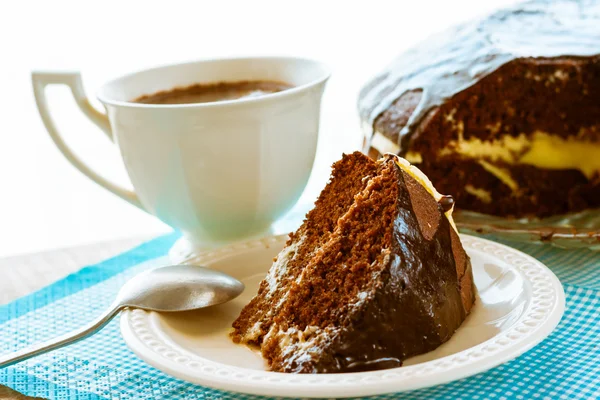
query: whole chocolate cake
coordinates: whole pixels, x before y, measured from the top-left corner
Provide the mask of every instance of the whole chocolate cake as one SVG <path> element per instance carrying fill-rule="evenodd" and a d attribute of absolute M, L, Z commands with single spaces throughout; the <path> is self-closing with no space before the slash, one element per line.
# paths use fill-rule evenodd
<path fill-rule="evenodd" d="M 441 192 L 452 194 L 460 208 L 501 216 L 547 216 L 600 207 L 600 2 L 595 0 L 552 1 L 536 0 L 497 12 L 485 18 L 453 28 L 429 39 L 399 57 L 364 87 L 359 96 L 359 110 L 365 132 L 365 152 L 375 158 L 387 152 L 399 154 L 420 168 Z"/>
<path fill-rule="evenodd" d="M 272 371 L 303 373 L 331 373 L 399 367 L 405 358 L 433 350 L 452 336 L 471 310 L 475 297 L 470 260 L 462 246 L 451 217 L 453 202 L 451 197 L 440 195 L 423 174 L 403 159 L 390 155 L 375 162 L 357 151 L 335 163 L 331 179 L 299 229 L 291 235 L 285 247 L 276 258 L 267 276 L 261 283 L 258 293 L 244 309 L 234 323 L 233 341 L 258 346 Z"/>

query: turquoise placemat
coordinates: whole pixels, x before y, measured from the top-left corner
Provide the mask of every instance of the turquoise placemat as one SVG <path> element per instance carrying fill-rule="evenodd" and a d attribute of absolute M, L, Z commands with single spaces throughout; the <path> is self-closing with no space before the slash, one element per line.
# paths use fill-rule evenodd
<path fill-rule="evenodd" d="M 519 358 L 481 374 L 448 384 L 402 394 L 393 394 L 375 397 L 382 399 L 402 398 L 411 399 L 572 399 L 600 399 L 600 254 L 585 250 L 560 250 L 547 246 L 507 243 L 535 257 L 550 267 L 562 281 L 566 294 L 566 313 L 556 330 L 543 342 Z M 174 379 L 139 360 L 127 347 L 121 338 L 116 320 L 95 336 L 71 346 L 1 370 L 0 383 L 27 395 L 55 399 L 255 399 L 262 398 L 213 390 Z M 151 241 L 109 260 L 85 268 L 39 291 L 0 308 L 0 352 L 7 353 L 66 332 L 90 320 L 111 303 L 120 286 L 130 277 L 143 270 L 157 266 L 156 258 L 165 255 L 179 235 L 171 234 Z"/>

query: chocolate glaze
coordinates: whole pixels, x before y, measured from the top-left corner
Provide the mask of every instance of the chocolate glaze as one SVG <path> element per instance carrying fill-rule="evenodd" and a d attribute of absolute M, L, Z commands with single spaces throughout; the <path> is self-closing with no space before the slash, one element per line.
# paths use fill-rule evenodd
<path fill-rule="evenodd" d="M 453 197 L 449 195 L 443 195 L 438 202 L 439 204 L 442 208 L 444 212 L 446 212 L 450 210 L 453 206 L 455 202 Z"/>
<path fill-rule="evenodd" d="M 321 359 L 317 367 L 319 372 L 352 372 L 399 367 L 406 358 L 433 350 L 449 339 L 464 320 L 474 301 L 471 278 L 467 280 L 470 287 L 460 288 L 465 275 L 471 276 L 470 260 L 462 248 L 458 257 L 449 249 L 453 248 L 452 228 L 441 207 L 421 185 L 399 167 L 397 173 L 399 191 L 391 252 L 384 274 L 379 279 L 379 284 L 372 298 L 358 315 L 353 318 L 356 322 L 345 330 L 336 340 L 334 356 Z M 426 212 L 430 216 L 429 207 L 432 203 L 437 209 L 438 229 L 431 240 L 425 239 L 417 221 L 421 212 Z M 469 302 L 466 308 L 463 304 L 463 291 Z"/>
<path fill-rule="evenodd" d="M 600 2 L 593 0 L 534 0 L 495 13 L 485 18 L 454 27 L 427 40 L 403 54 L 365 86 L 360 94 L 358 105 L 368 138 L 372 137 L 374 121 L 404 94 L 413 92 L 421 96 L 419 102 L 400 131 L 397 144 L 402 148 L 406 148 L 416 128 L 432 109 L 436 108 L 454 95 L 473 85 L 505 64 L 513 60 L 532 57 L 539 58 L 549 58 L 565 56 L 592 56 L 600 53 Z"/>

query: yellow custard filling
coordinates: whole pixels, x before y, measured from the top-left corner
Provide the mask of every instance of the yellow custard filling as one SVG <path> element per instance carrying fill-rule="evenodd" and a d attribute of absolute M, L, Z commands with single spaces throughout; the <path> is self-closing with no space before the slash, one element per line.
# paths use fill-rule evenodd
<path fill-rule="evenodd" d="M 464 188 L 465 192 L 466 192 L 478 198 L 484 203 L 488 204 L 492 202 L 492 197 L 489 191 L 486 190 L 481 188 L 477 188 L 469 184 L 467 184 Z"/>
<path fill-rule="evenodd" d="M 381 155 L 388 153 L 397 154 L 400 150 L 399 146 L 394 142 L 379 132 L 375 132 L 370 142 L 370 146 L 377 150 Z"/>
<path fill-rule="evenodd" d="M 460 132 L 457 140 L 453 140 L 443 149 L 439 153 L 440 157 L 458 154 L 466 158 L 474 159 L 484 168 L 499 179 L 514 191 L 518 191 L 518 186 L 508 170 L 495 164 L 498 160 L 508 164 L 525 164 L 544 169 L 575 169 L 581 171 L 588 179 L 592 179 L 595 174 L 600 174 L 600 143 L 596 143 L 569 138 L 561 138 L 541 131 L 537 131 L 529 136 L 522 134 L 516 137 L 507 135 L 495 140 L 486 141 L 476 138 L 465 140 Z M 375 132 L 370 145 L 382 154 L 389 153 L 398 153 L 400 149 L 398 145 L 379 132 Z M 409 162 L 417 164 L 422 163 L 422 155 L 417 152 L 408 152 L 405 157 Z"/>
<path fill-rule="evenodd" d="M 376 150 L 382 155 L 387 153 L 398 154 L 400 151 L 400 147 L 394 142 L 379 132 L 375 132 L 371 140 L 370 146 Z M 413 152 L 409 151 L 404 158 L 410 162 L 414 164 L 418 164 L 423 162 L 421 154 L 417 152 Z"/>
<path fill-rule="evenodd" d="M 510 164 L 526 164 L 545 169 L 578 169 L 590 180 L 600 169 L 600 143 L 587 142 L 570 138 L 566 139 L 548 134 L 544 132 L 536 131 L 530 137 L 523 134 L 516 137 L 507 136 L 491 141 L 483 141 L 477 138 L 464 140 L 460 134 L 458 139 L 449 143 L 447 147 L 440 151 L 440 156 L 444 156 L 457 153 L 468 158 L 481 159 L 486 159 L 492 162 L 500 160 Z"/>
<path fill-rule="evenodd" d="M 490 173 L 495 176 L 506 185 L 513 191 L 517 191 L 519 187 L 518 184 L 512 177 L 509 170 L 505 168 L 502 168 L 484 160 L 478 160 L 478 163 L 486 170 Z"/>
<path fill-rule="evenodd" d="M 596 143 L 567 140 L 557 137 L 539 133 L 539 137 L 533 141 L 530 150 L 521 157 L 519 162 L 549 169 L 579 169 L 590 180 L 596 173 L 600 172 L 600 143 Z"/>

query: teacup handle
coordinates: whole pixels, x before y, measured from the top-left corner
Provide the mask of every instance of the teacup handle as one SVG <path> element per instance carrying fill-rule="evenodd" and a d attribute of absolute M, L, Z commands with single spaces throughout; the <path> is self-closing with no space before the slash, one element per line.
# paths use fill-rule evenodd
<path fill-rule="evenodd" d="M 93 181 L 136 207 L 143 208 L 138 197 L 135 193 L 109 181 L 94 171 L 71 150 L 62 138 L 49 111 L 46 94 L 46 85 L 62 84 L 69 87 L 76 102 L 82 112 L 107 135 L 110 140 L 114 140 L 107 115 L 93 107 L 90 103 L 83 88 L 80 72 L 32 72 L 32 79 L 33 87 L 36 104 L 44 124 L 50 136 L 58 148 L 69 162 L 81 172 Z"/>

